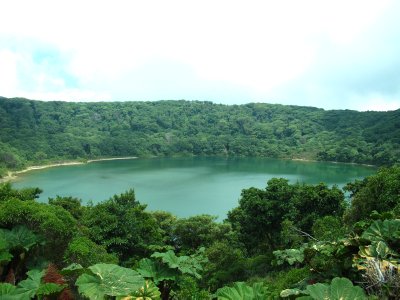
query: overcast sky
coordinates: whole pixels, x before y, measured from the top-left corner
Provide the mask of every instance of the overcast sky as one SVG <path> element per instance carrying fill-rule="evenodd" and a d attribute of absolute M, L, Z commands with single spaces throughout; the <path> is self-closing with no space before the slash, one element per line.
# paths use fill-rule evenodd
<path fill-rule="evenodd" d="M 400 108 L 400 1 L 396 0 L 300 0 L 250 1 L 219 0 L 101 1 L 79 1 L 5 0 L 0 2 L 0 96 L 48 100 L 85 101 L 161 100 L 168 99 L 204 100 L 227 104 L 261 102 L 322 107 L 326 109 L 391 110 Z"/>

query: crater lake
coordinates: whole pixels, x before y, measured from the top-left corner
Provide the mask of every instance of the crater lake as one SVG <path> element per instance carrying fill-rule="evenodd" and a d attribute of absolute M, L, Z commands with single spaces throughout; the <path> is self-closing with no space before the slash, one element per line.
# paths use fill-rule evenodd
<path fill-rule="evenodd" d="M 341 187 L 347 183 L 375 173 L 376 168 L 362 165 L 284 160 L 259 158 L 179 157 L 181 158 L 156 158 L 98 161 L 80 165 L 63 166 L 31 171 L 20 175 L 13 182 L 13 186 L 17 188 L 30 187 L 40 187 L 43 191 L 38 201 L 47 202 L 49 197 L 64 196 L 70 196 L 82 199 L 82 204 L 93 203 L 108 199 L 115 194 L 119 194 L 131 188 L 135 190 L 136 198 L 141 204 L 147 204 L 148 210 L 162 210 L 170 212 L 180 217 L 186 217 L 201 214 L 209 214 L 218 216 L 219 221 L 226 217 L 227 212 L 237 206 L 240 198 L 241 190 L 252 187 L 265 188 L 269 179 L 276 177 L 286 178 L 292 183 L 310 183 L 314 184 L 323 182 L 329 185 L 337 185 Z"/>

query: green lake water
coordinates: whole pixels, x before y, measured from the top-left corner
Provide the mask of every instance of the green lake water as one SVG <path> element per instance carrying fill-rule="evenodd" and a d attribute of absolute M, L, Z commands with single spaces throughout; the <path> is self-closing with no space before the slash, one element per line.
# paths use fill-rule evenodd
<path fill-rule="evenodd" d="M 342 186 L 347 182 L 373 174 L 377 169 L 370 167 L 357 165 L 268 159 L 262 158 L 234 158 L 197 157 L 193 158 L 160 158 L 121 160 L 94 162 L 89 164 L 57 167 L 33 171 L 21 175 L 13 184 L 16 188 L 27 187 L 39 187 L 44 190 L 39 200 L 45 202 L 49 197 L 62 196 L 71 196 L 80 198 L 84 204 L 91 200 L 95 203 L 109 198 L 115 194 L 119 194 L 131 188 L 135 189 L 136 199 L 143 204 L 147 204 L 149 210 L 161 210 L 168 211 L 180 217 L 185 217 L 200 214 L 211 214 L 223 219 L 229 210 L 237 206 L 240 195 L 242 189 L 252 187 L 265 188 L 267 181 L 274 177 L 284 177 L 293 183 L 297 182 L 314 183 L 324 182 L 330 185 L 337 185 Z"/>

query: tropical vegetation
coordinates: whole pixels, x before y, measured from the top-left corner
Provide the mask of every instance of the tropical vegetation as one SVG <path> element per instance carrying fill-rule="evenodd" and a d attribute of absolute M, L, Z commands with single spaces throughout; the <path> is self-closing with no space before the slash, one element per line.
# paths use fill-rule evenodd
<path fill-rule="evenodd" d="M 318 108 L 255 103 L 243 105 L 224 105 L 198 101 L 117 102 L 101 103 L 42 102 L 16 98 L 10 99 L 0 97 L 0 175 L 9 170 L 21 169 L 27 166 L 69 160 L 85 160 L 104 157 L 139 156 L 203 155 L 244 156 L 258 156 L 278 158 L 303 159 L 386 165 L 400 162 L 400 110 L 385 112 L 361 112 L 346 110 L 334 110 L 326 111 Z"/>
<path fill-rule="evenodd" d="M 56 197 L 47 204 L 35 201 L 41 189 L 15 190 L 9 182 L 0 186 L 0 299 L 256 299 L 400 299 L 400 167 L 381 168 L 377 173 L 362 180 L 351 182 L 343 189 L 323 184 L 292 184 L 282 177 L 269 180 L 265 189 L 249 188 L 243 190 L 237 207 L 230 211 L 225 221 L 219 222 L 212 216 L 202 215 L 179 219 L 166 211 L 151 212 L 136 200 L 134 191 L 130 190 L 99 203 L 83 206 L 80 200 L 72 197 Z"/>
<path fill-rule="evenodd" d="M 39 187 L 16 189 L 9 183 L 0 183 L 0 299 L 147 299 L 222 299 L 400 299 L 400 111 L 384 112 L 328 111 L 315 108 L 255 103 L 229 106 L 197 101 L 180 101 L 93 103 L 42 102 L 16 98 L 0 98 L 0 175 L 32 165 L 110 157 L 133 156 L 210 155 L 241 156 L 261 156 L 375 164 L 383 167 L 371 176 L 350 182 L 341 188 L 323 183 L 315 184 L 293 183 L 284 178 L 271 178 L 264 188 L 247 187 L 242 190 L 237 207 L 228 212 L 225 220 L 218 222 L 216 216 L 204 215 L 179 218 L 166 211 L 151 211 L 137 200 L 133 188 L 96 204 L 78 198 L 57 196 L 44 203 L 37 201 L 42 191 Z"/>

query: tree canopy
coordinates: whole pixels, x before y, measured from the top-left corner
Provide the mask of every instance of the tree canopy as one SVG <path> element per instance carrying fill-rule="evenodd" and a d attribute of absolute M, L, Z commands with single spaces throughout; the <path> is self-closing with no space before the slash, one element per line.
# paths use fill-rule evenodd
<path fill-rule="evenodd" d="M 202 155 L 257 156 L 280 158 L 295 158 L 388 165 L 400 161 L 400 110 L 387 112 L 361 112 L 345 110 L 329 111 L 310 107 L 290 106 L 256 103 L 229 106 L 199 101 L 116 102 L 103 103 L 40 102 L 17 98 L 9 99 L 0 97 L 0 120 L 2 127 L 0 134 L 0 174 L 7 170 L 18 169 L 30 164 L 40 164 L 53 161 L 125 156 Z"/>

